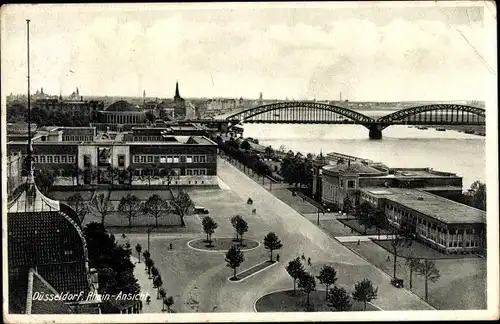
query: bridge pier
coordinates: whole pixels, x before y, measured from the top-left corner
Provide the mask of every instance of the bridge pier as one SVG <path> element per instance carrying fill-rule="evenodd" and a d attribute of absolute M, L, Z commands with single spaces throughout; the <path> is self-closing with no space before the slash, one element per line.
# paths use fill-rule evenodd
<path fill-rule="evenodd" d="M 382 131 L 379 125 L 373 125 L 369 127 L 369 137 L 370 139 L 374 139 L 378 140 L 382 139 Z"/>

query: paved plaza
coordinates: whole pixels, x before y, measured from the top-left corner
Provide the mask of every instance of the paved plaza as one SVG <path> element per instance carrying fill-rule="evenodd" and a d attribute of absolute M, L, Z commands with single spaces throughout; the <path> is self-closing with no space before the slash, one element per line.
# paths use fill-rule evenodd
<path fill-rule="evenodd" d="M 155 233 L 150 239 L 152 257 L 162 276 L 167 294 L 173 296 L 175 301 L 173 309 L 179 312 L 254 312 L 253 305 L 258 298 L 271 291 L 293 288 L 293 283 L 284 266 L 292 259 L 303 254 L 312 261 L 312 265 L 305 268 L 316 276 L 322 265 L 327 264 L 334 266 L 338 273 L 338 284 L 353 288 L 355 283 L 365 278 L 370 279 L 379 290 L 379 296 L 374 304 L 384 310 L 424 310 L 434 309 L 419 298 L 405 290 L 397 289 L 392 286 L 388 276 L 318 228 L 302 215 L 274 196 L 254 181 L 246 177 L 230 164 L 220 162 L 218 172 L 219 176 L 230 189 L 195 191 L 190 193 L 195 204 L 207 207 L 210 211 L 210 215 L 219 225 L 213 237 L 234 237 L 235 233 L 230 221 L 231 217 L 238 214 L 245 218 L 249 226 L 249 231 L 244 237 L 262 242 L 264 235 L 273 230 L 283 242 L 283 248 L 275 252 L 280 254 L 280 264 L 265 270 L 240 282 L 231 282 L 227 280 L 233 271 L 224 264 L 224 252 L 197 251 L 187 245 L 197 234 L 181 235 Z M 244 252 L 245 261 L 237 271 L 242 271 L 268 259 L 270 253 L 261 245 L 256 249 Z M 147 246 L 147 235 L 140 233 L 126 235 L 133 247 L 139 242 L 143 247 Z M 253 198 L 253 205 L 246 205 L 247 198 Z M 200 227 L 199 238 L 206 237 Z M 254 215 L 250 212 L 254 207 L 258 212 Z M 169 250 L 168 246 L 171 241 L 174 249 Z"/>

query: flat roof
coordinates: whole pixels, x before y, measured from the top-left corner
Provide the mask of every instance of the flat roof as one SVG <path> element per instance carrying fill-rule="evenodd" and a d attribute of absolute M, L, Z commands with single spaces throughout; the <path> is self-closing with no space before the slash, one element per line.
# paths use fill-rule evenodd
<path fill-rule="evenodd" d="M 38 144 L 47 145 L 96 145 L 96 146 L 103 145 L 180 145 L 184 144 L 193 145 L 216 145 L 218 144 L 209 139 L 204 136 L 170 136 L 177 141 L 125 141 L 120 134 L 113 139 L 94 139 L 94 141 L 33 141 L 33 144 L 38 145 Z M 9 144 L 21 144 L 26 145 L 28 140 L 12 140 L 6 143 Z M 193 143 L 188 143 L 188 141 L 191 137 L 194 141 Z"/>
<path fill-rule="evenodd" d="M 377 196 L 399 204 L 433 218 L 447 224 L 460 223 L 486 223 L 486 212 L 427 192 L 415 189 L 387 188 L 373 187 L 371 188 L 361 188 L 361 191 Z M 423 200 L 418 200 L 420 196 Z"/>
<path fill-rule="evenodd" d="M 435 170 L 428 168 L 390 168 L 394 172 L 393 176 L 397 178 L 410 178 L 414 177 L 425 178 L 448 177 L 457 177 L 456 173 L 447 172 L 443 171 Z"/>

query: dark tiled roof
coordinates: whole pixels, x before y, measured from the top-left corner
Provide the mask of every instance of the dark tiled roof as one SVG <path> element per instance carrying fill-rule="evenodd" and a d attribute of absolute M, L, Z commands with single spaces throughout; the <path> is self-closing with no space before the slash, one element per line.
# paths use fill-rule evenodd
<path fill-rule="evenodd" d="M 57 295 L 58 293 L 50 284 L 35 271 L 31 270 L 29 274 L 28 285 L 28 290 L 26 308 L 26 314 L 72 314 L 73 312 L 71 308 L 61 300 L 39 300 L 41 295 L 49 296 L 52 295 Z"/>

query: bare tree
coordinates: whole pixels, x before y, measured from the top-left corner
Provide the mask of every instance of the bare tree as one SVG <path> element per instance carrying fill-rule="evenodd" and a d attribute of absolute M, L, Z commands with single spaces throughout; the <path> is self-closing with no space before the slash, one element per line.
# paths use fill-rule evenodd
<path fill-rule="evenodd" d="M 134 195 L 128 194 L 127 195 L 127 196 L 121 198 L 118 208 L 119 211 L 125 214 L 129 222 L 129 227 L 131 227 L 131 219 L 137 216 L 141 209 L 141 203 L 138 197 Z"/>
<path fill-rule="evenodd" d="M 95 196 L 91 203 L 93 208 L 100 214 L 101 218 L 101 222 L 104 227 L 105 225 L 105 219 L 113 210 L 114 212 L 114 207 L 112 203 L 109 199 L 108 196 L 103 193 L 102 193 Z"/>
<path fill-rule="evenodd" d="M 188 193 L 183 190 L 180 190 L 177 195 L 174 195 L 171 204 L 172 209 L 180 216 L 181 220 L 181 227 L 185 227 L 184 217 L 189 214 L 192 210 L 194 206 L 194 204 L 190 197 Z"/>
<path fill-rule="evenodd" d="M 428 281 L 436 282 L 440 277 L 440 275 L 439 271 L 436 267 L 434 261 L 430 261 L 427 259 L 425 259 L 418 269 L 418 274 L 423 276 L 425 280 L 425 299 L 427 302 L 428 296 Z"/>
<path fill-rule="evenodd" d="M 157 194 L 152 194 L 145 203 L 141 205 L 142 212 L 150 216 L 155 218 L 155 227 L 158 227 L 158 218 L 164 215 L 168 212 L 170 208 L 168 202 L 164 200 Z"/>

